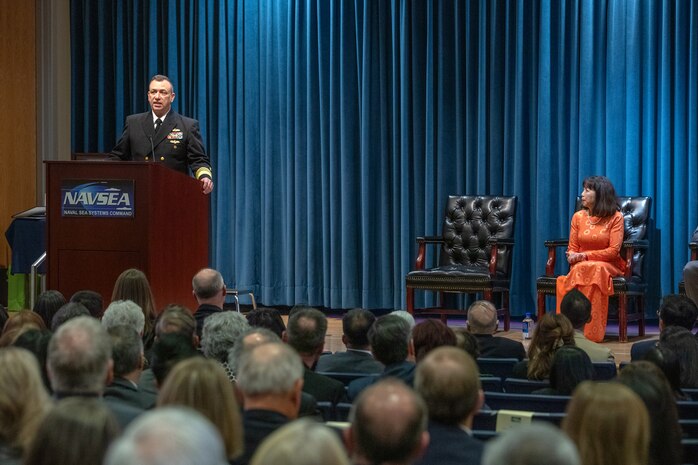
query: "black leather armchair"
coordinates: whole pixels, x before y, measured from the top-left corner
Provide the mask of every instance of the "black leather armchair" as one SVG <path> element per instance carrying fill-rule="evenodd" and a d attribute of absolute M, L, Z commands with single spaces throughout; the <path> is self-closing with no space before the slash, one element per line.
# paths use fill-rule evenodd
<path fill-rule="evenodd" d="M 624 217 L 624 240 L 621 250 L 621 255 L 626 263 L 626 270 L 623 276 L 613 278 L 614 295 L 618 300 L 619 342 L 627 342 L 627 323 L 637 321 L 639 335 L 644 336 L 645 329 L 644 312 L 644 297 L 647 285 L 643 275 L 643 263 L 645 253 L 648 247 L 647 232 L 650 215 L 651 197 L 619 197 L 620 210 Z M 538 319 L 542 317 L 546 311 L 545 296 L 556 294 L 556 276 L 554 272 L 557 256 L 557 249 L 568 245 L 568 239 L 560 239 L 543 242 L 548 249 L 548 256 L 545 275 L 538 278 L 536 284 L 538 299 Z M 628 313 L 628 307 L 629 301 L 635 304 L 633 313 Z M 581 198 L 578 197 L 575 211 L 581 209 Z"/>
<path fill-rule="evenodd" d="M 417 237 L 418 251 L 415 269 L 406 275 L 407 301 L 407 311 L 413 314 L 437 314 L 445 322 L 449 314 L 465 315 L 463 310 L 445 308 L 444 293 L 483 293 L 485 299 L 492 301 L 495 295 L 501 296 L 498 314 L 504 321 L 504 329 L 508 330 L 510 325 L 509 306 L 509 294 L 513 252 L 516 203 L 517 197 L 483 196 L 449 196 L 445 211 L 441 237 Z M 414 309 L 414 289 L 440 292 L 440 307 Z M 438 267 L 425 269 L 426 244 L 441 244 Z"/>

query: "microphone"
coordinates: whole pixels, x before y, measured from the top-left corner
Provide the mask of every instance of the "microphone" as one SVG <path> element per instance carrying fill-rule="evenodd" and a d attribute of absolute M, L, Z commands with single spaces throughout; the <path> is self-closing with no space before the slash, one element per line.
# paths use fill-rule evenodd
<path fill-rule="evenodd" d="M 151 156 L 153 163 L 155 160 L 154 149 L 153 140 L 152 136 L 148 136 L 149 142 L 150 142 L 151 150 Z"/>

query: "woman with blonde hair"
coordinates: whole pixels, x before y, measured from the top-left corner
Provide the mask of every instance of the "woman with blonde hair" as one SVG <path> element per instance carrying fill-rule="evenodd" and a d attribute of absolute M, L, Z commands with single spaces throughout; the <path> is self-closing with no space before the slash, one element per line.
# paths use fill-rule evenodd
<path fill-rule="evenodd" d="M 0 463 L 8 463 L 12 460 L 19 460 L 26 452 L 39 426 L 50 407 L 50 400 L 42 380 L 37 360 L 30 352 L 24 349 L 12 347 L 0 348 Z"/>
<path fill-rule="evenodd" d="M 566 416 L 562 424 L 562 428 L 577 446 L 583 465 L 648 465 L 650 429 L 648 412 L 641 398 L 629 388 L 617 382 L 601 382 L 585 381 L 577 387 L 567 409 Z"/>
<path fill-rule="evenodd" d="M 528 359 L 521 362 L 514 366 L 514 377 L 542 380 L 549 378 L 554 355 L 558 349 L 564 346 L 575 346 L 574 337 L 574 329 L 568 318 L 561 314 L 548 313 L 543 316 L 535 327 L 533 335 L 527 354 Z"/>
<path fill-rule="evenodd" d="M 133 268 L 126 270 L 120 274 L 115 283 L 111 299 L 111 301 L 124 300 L 130 300 L 140 306 L 145 318 L 145 324 L 143 334 L 144 350 L 149 350 L 152 345 L 155 336 L 154 329 L 156 317 L 156 307 L 154 298 L 147 277 L 142 271 Z"/>
<path fill-rule="evenodd" d="M 200 357 L 193 357 L 177 363 L 167 376 L 158 396 L 157 406 L 174 405 L 188 407 L 199 412 L 215 426 L 222 436 L 225 446 L 228 459 L 232 460 L 242 453 L 243 445 L 243 432 L 240 411 L 234 394 L 233 387 L 220 363 L 214 360 Z"/>

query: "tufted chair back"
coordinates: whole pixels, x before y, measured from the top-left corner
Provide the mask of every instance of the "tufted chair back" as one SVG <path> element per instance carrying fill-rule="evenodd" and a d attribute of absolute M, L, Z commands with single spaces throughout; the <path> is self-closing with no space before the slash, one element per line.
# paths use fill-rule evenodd
<path fill-rule="evenodd" d="M 445 211 L 442 235 L 444 242 L 442 246 L 439 263 L 440 267 L 456 265 L 463 265 L 469 268 L 487 268 L 489 264 L 491 248 L 489 238 L 508 239 L 513 239 L 515 222 L 516 196 L 449 196 Z M 502 247 L 498 249 L 496 276 L 506 278 L 510 276 L 512 264 L 511 247 Z"/>
<path fill-rule="evenodd" d="M 646 240 L 647 234 L 651 204 L 651 198 L 643 196 L 634 197 L 624 196 L 617 197 L 620 211 L 624 217 L 624 240 Z M 632 278 L 642 279 L 642 267 L 645 253 L 645 249 L 635 249 L 633 260 Z M 581 197 L 577 197 L 575 211 L 582 209 Z"/>

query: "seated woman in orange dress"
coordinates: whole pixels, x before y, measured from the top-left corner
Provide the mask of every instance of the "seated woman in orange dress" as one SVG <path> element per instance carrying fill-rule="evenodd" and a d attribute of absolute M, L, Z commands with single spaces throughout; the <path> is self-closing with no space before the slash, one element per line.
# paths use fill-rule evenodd
<path fill-rule="evenodd" d="M 595 342 L 600 342 L 604 339 L 608 309 L 608 297 L 613 294 L 612 278 L 624 274 L 625 262 L 619 255 L 624 236 L 624 217 L 619 211 L 614 187 L 605 176 L 591 176 L 583 181 L 582 204 L 583 208 L 575 213 L 572 218 L 567 255 L 570 271 L 567 275 L 558 277 L 556 285 L 557 312 L 560 312 L 560 303 L 565 294 L 575 287 L 592 302 L 591 321 L 585 325 L 584 333 L 586 338 Z"/>

